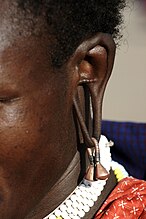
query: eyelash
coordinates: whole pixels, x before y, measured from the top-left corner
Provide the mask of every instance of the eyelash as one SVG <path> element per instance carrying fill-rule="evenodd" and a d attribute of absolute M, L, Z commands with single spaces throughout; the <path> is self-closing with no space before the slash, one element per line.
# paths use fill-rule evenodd
<path fill-rule="evenodd" d="M 0 103 L 7 103 L 13 101 L 11 99 L 7 98 L 0 98 Z"/>
<path fill-rule="evenodd" d="M 18 97 L 0 97 L 0 103 L 4 104 L 13 102 L 14 101 L 18 99 Z"/>

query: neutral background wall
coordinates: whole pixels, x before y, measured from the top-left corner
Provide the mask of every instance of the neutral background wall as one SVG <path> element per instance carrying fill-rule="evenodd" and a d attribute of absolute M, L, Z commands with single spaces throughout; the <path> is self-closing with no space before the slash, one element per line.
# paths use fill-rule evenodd
<path fill-rule="evenodd" d="M 113 73 L 106 90 L 103 107 L 103 119 L 118 121 L 127 121 L 146 122 L 146 10 L 138 4 L 133 5 L 127 8 L 124 13 L 125 15 L 125 27 L 123 33 L 124 35 L 120 43 L 121 44 L 117 51 L 115 65 L 113 71 Z"/>

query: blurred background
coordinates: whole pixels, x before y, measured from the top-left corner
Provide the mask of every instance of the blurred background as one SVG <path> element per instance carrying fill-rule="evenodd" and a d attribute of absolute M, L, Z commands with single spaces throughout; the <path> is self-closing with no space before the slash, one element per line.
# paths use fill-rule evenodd
<path fill-rule="evenodd" d="M 135 2 L 131 1 L 128 5 L 124 13 L 124 17 L 125 21 L 122 33 L 123 33 L 123 38 L 121 39 L 119 48 L 117 48 L 116 57 L 115 63 L 112 75 L 106 90 L 103 107 L 103 120 L 122 121 L 129 121 L 146 123 L 146 0 L 135 0 Z"/>

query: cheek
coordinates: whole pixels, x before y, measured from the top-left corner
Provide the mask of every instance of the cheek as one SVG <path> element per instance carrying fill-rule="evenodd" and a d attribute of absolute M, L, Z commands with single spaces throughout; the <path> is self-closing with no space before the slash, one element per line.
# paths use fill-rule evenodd
<path fill-rule="evenodd" d="M 0 106 L 0 192 L 2 193 L 4 204 L 3 211 L 0 207 L 0 216 L 5 208 L 7 212 L 11 211 L 10 204 L 12 201 L 12 199 L 15 206 L 16 200 L 20 201 L 21 194 L 24 197 L 22 189 L 25 188 L 27 189 L 27 184 L 30 184 L 30 182 L 34 176 L 31 172 L 35 170 L 34 161 L 37 154 L 36 149 L 38 152 L 39 144 L 40 144 L 39 139 L 39 131 L 38 127 L 42 124 L 39 124 L 39 118 L 35 115 L 38 114 L 38 108 L 36 114 L 34 113 L 27 109 L 28 105 L 15 103 L 10 104 L 5 104 Z"/>
<path fill-rule="evenodd" d="M 21 159 L 24 155 L 22 154 L 26 153 L 27 155 L 28 150 L 32 150 L 32 145 L 30 148 L 30 145 L 37 142 L 38 127 L 39 119 L 36 115 L 31 113 L 27 108 L 27 107 L 24 108 L 22 104 L 17 104 L 13 104 L 4 106 L 0 111 L 0 121 L 1 119 L 0 126 L 0 138 L 1 142 L 0 155 L 3 155 L 3 159 L 5 158 L 10 159 L 17 158 L 16 160 L 21 160 Z M 19 153 L 19 157 L 18 158 L 18 153 Z"/>
<path fill-rule="evenodd" d="M 63 141 L 64 138 L 63 133 L 65 133 L 64 124 L 65 126 L 64 120 L 66 113 L 64 107 L 57 112 L 59 101 L 63 106 L 63 100 L 57 98 L 57 95 L 52 101 L 48 101 L 48 105 L 46 100 L 41 101 L 36 105 L 36 100 L 30 101 L 26 101 L 22 103 L 15 103 L 10 105 L 0 106 L 0 189 L 3 188 L 5 199 L 8 200 L 8 209 L 13 201 L 12 212 L 21 202 L 24 209 L 25 207 L 25 203 L 28 209 L 33 204 L 39 200 L 46 190 L 48 190 L 55 182 L 61 173 L 60 166 L 62 165 L 58 165 L 59 159 L 56 159 L 56 151 L 59 151 L 61 157 L 63 156 L 64 150 L 60 149 L 60 146 L 58 142 Z M 54 166 L 59 168 L 54 171 Z"/>
<path fill-rule="evenodd" d="M 40 177 L 44 178 L 44 175 L 54 175 L 53 168 L 56 161 L 56 155 L 55 151 L 60 151 L 60 156 L 65 152 L 60 147 L 59 143 L 64 141 L 64 133 L 65 119 L 67 116 L 65 110 L 66 106 L 63 106 L 64 100 L 58 95 L 51 95 L 45 100 L 41 100 L 37 104 L 37 98 L 29 98 L 29 100 L 24 101 L 16 102 L 10 105 L 0 106 L 0 165 L 4 171 L 5 177 L 16 186 L 22 184 L 26 184 L 34 178 Z M 52 177 L 50 180 L 50 185 L 54 182 Z"/>
<path fill-rule="evenodd" d="M 21 216 L 27 210 L 31 210 L 31 208 L 37 204 L 44 195 L 56 182 L 64 171 L 66 167 L 64 164 L 64 156 L 66 164 L 66 166 L 69 162 L 70 157 L 66 157 L 67 152 L 63 149 L 66 144 L 66 138 L 68 131 L 67 127 L 68 127 L 67 123 L 70 112 L 67 106 L 69 101 L 66 97 L 67 95 L 62 84 L 61 80 L 57 74 L 57 78 L 55 81 L 54 78 L 47 80 L 46 84 L 41 83 L 37 83 L 30 86 L 23 86 L 28 88 L 28 90 L 22 92 L 25 97 L 13 103 L 0 105 L 0 194 L 2 190 L 4 202 L 7 207 L 2 207 L 0 202 L 0 218 L 5 218 L 1 216 L 3 210 L 5 215 L 13 215 L 14 212 L 19 212 Z M 12 217 L 4 217 L 8 219 Z"/>
<path fill-rule="evenodd" d="M 56 102 L 51 103 L 54 107 L 42 103 L 36 105 L 34 100 L 33 102 L 26 102 L 22 104 L 15 103 L 10 106 L 5 106 L 0 109 L 0 166 L 5 170 L 6 177 L 10 178 L 9 180 L 18 184 L 21 183 L 28 183 L 28 179 L 32 179 L 35 175 L 39 174 L 39 168 L 47 171 L 51 170 L 50 166 L 53 166 L 54 160 L 56 160 L 55 149 L 59 151 L 59 146 L 54 142 L 58 142 L 61 137 L 62 130 L 61 124 L 64 117 L 61 111 L 54 113 L 58 107 Z"/>

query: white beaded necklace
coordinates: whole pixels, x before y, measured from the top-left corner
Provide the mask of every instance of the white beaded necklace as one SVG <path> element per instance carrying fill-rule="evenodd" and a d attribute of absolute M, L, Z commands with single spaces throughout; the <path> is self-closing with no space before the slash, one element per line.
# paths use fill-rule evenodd
<path fill-rule="evenodd" d="M 82 181 L 68 197 L 58 206 L 55 210 L 45 217 L 42 219 L 79 219 L 84 217 L 87 212 L 89 212 L 90 209 L 98 199 L 102 191 L 103 190 L 107 180 L 102 180 L 94 181 L 92 182 L 85 179 L 82 180 Z M 117 174 L 118 181 L 123 178 L 127 177 L 129 175 L 128 174 L 122 165 L 118 164 L 118 163 L 111 160 L 111 155 L 109 146 L 109 142 L 105 136 L 101 136 L 99 144 L 100 150 L 100 158 L 101 163 L 106 169 L 109 172 L 111 168 L 115 173 L 116 176 Z"/>

